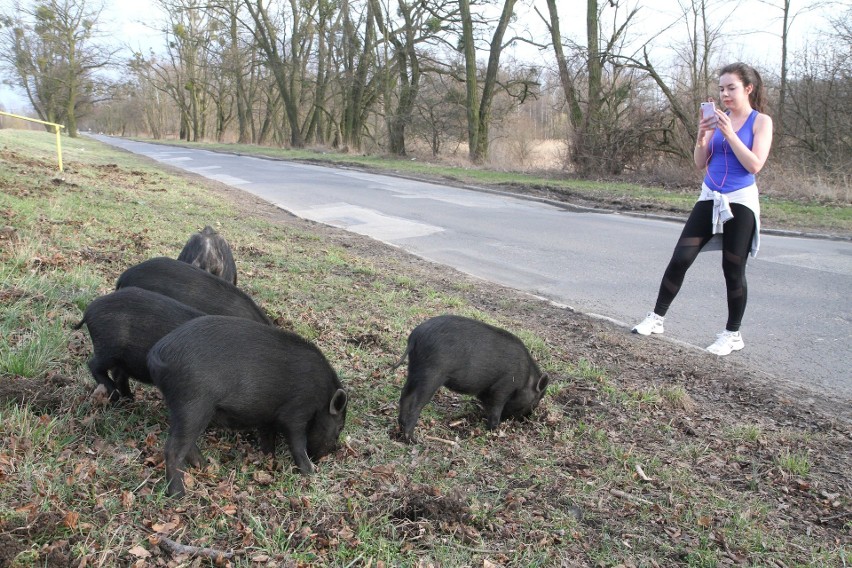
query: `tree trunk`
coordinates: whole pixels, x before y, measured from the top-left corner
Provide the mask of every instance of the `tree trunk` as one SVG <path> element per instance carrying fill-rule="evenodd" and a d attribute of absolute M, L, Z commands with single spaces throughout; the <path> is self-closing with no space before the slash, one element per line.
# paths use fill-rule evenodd
<path fill-rule="evenodd" d="M 482 94 L 477 117 L 477 135 L 476 144 L 473 148 L 472 159 L 474 163 L 483 163 L 488 159 L 489 145 L 489 138 L 488 134 L 491 120 L 491 110 L 499 69 L 499 62 L 503 47 L 503 39 L 510 20 L 513 15 L 516 0 L 505 0 L 503 10 L 492 38 L 490 47 L 488 64 L 482 90 Z"/>
<path fill-rule="evenodd" d="M 586 63 L 588 75 L 587 98 L 587 108 L 582 126 L 575 134 L 575 162 L 581 172 L 588 172 L 596 168 L 600 142 L 599 122 L 601 106 L 602 72 L 602 64 L 600 50 L 598 0 L 587 0 L 586 30 L 587 36 L 587 44 Z"/>
<path fill-rule="evenodd" d="M 580 104 L 578 93 L 574 86 L 575 79 L 572 75 L 568 67 L 563 48 L 562 43 L 559 19 L 556 4 L 556 0 L 547 0 L 549 15 L 549 29 L 551 36 L 551 40 L 559 72 L 560 82 L 569 107 L 569 121 L 572 129 L 576 129 L 580 126 L 582 119 L 582 110 Z"/>
<path fill-rule="evenodd" d="M 782 47 L 781 56 L 781 68 L 778 106 L 775 123 L 776 132 L 780 135 L 784 134 L 785 127 L 784 123 L 786 100 L 788 87 L 787 73 L 788 39 L 790 24 L 790 0 L 783 0 L 783 7 Z"/>
<path fill-rule="evenodd" d="M 321 8 L 318 16 L 317 37 L 318 35 L 316 86 L 314 93 L 314 103 L 311 110 L 311 114 L 305 136 L 308 141 L 314 141 L 319 144 L 325 144 L 325 126 L 326 118 L 325 111 L 328 80 L 326 68 L 330 66 L 328 44 L 326 36 L 328 28 L 329 13 Z"/>
<path fill-rule="evenodd" d="M 238 144 L 248 144 L 251 140 L 249 129 L 250 111 L 243 73 L 244 67 L 239 45 L 237 4 L 233 1 L 228 8 L 231 70 L 233 74 L 237 112 Z"/>
<path fill-rule="evenodd" d="M 418 94 L 421 74 L 419 58 L 415 48 L 415 31 L 413 21 L 413 6 L 400 1 L 398 5 L 397 13 L 403 17 L 405 23 L 401 30 L 391 30 L 384 18 L 377 0 L 371 0 L 376 23 L 383 34 L 393 46 L 397 69 L 399 90 L 397 104 L 394 112 L 389 114 L 386 120 L 388 129 L 390 153 L 399 156 L 406 156 L 406 128 L 411 123 L 414 107 Z"/>
<path fill-rule="evenodd" d="M 261 0 L 256 0 L 255 4 L 247 0 L 246 5 L 255 24 L 253 32 L 260 48 L 264 52 L 281 96 L 290 129 L 290 143 L 293 148 L 304 148 L 304 142 L 300 128 L 298 103 L 295 99 L 291 87 L 293 78 L 289 76 L 293 70 L 289 69 L 278 48 L 277 32 L 269 17 Z"/>
<path fill-rule="evenodd" d="M 466 108 L 469 154 L 471 160 L 476 164 L 477 150 L 479 143 L 479 100 L 475 45 L 473 35 L 473 25 L 471 17 L 469 0 L 460 0 L 460 7 L 462 22 L 462 42 L 465 64 Z"/>
<path fill-rule="evenodd" d="M 338 145 L 360 149 L 367 111 L 375 97 L 371 92 L 371 84 L 368 78 L 371 72 L 377 72 L 374 67 L 375 59 L 373 53 L 376 38 L 375 19 L 372 3 L 368 2 L 366 7 L 365 28 L 363 44 L 358 40 L 350 15 L 349 1 L 343 0 L 343 42 L 344 62 L 343 115 Z M 360 51 L 355 51 L 360 47 Z"/>

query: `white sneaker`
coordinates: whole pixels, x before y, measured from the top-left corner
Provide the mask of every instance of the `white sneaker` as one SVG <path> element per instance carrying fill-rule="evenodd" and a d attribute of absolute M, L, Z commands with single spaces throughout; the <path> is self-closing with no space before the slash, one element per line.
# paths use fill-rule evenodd
<path fill-rule="evenodd" d="M 644 320 L 637 325 L 632 330 L 632 332 L 645 336 L 653 334 L 660 334 L 664 332 L 663 321 L 664 323 L 664 317 L 658 315 L 653 312 L 648 312 L 648 313 Z"/>
<path fill-rule="evenodd" d="M 740 331 L 734 332 L 726 330 L 717 335 L 716 341 L 711 345 L 707 347 L 707 351 L 719 356 L 725 356 L 734 351 L 738 351 L 744 348 L 744 344 Z"/>

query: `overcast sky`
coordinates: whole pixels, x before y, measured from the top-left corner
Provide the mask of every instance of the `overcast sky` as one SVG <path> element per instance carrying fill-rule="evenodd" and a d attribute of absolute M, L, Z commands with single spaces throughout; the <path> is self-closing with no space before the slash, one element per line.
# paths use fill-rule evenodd
<path fill-rule="evenodd" d="M 721 46 L 721 58 L 725 60 L 743 60 L 760 68 L 775 71 L 780 64 L 780 10 L 770 6 L 780 4 L 782 0 L 742 0 L 718 2 L 722 6 L 712 18 L 720 20 L 739 4 L 735 16 L 726 20 L 725 27 L 730 26 L 732 33 Z M 117 45 L 129 45 L 135 49 L 162 48 L 163 38 L 151 29 L 163 18 L 155 0 L 104 0 L 105 7 L 101 20 L 101 29 L 114 38 Z M 652 55 L 656 64 L 667 64 L 674 55 L 665 48 L 671 47 L 685 32 L 684 24 L 674 24 L 678 17 L 677 0 L 629 0 L 628 7 L 642 6 L 632 29 L 634 37 L 647 41 L 652 37 L 655 48 Z M 564 39 L 585 44 L 585 0 L 557 0 Z M 839 13 L 825 8 L 819 11 L 799 14 L 792 26 L 792 51 L 815 38 L 818 30 L 828 28 L 827 15 Z M 530 29 L 533 40 L 547 44 L 548 35 L 539 17 L 529 6 L 534 4 L 546 16 L 546 3 L 542 0 L 521 0 L 518 4 L 518 21 Z M 28 106 L 21 94 L 5 85 L 0 85 L 0 106 L 8 111 L 22 111 Z M 507 55 L 526 60 L 541 61 L 543 55 L 526 45 L 508 51 Z M 0 0 L 0 13 L 10 13 L 14 0 Z M 794 7 L 805 4 L 805 0 L 791 0 Z M 659 32 L 672 25 L 665 35 Z M 32 0 L 20 0 L 26 5 Z M 549 50 L 544 56 L 550 59 Z"/>

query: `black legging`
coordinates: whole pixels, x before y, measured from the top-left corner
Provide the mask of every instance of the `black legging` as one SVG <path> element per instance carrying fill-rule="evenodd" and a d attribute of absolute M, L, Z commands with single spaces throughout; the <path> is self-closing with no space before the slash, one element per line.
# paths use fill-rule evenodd
<path fill-rule="evenodd" d="M 747 286 L 745 274 L 746 264 L 756 224 L 753 212 L 746 206 L 739 204 L 730 204 L 734 217 L 724 224 L 722 267 L 726 282 L 728 310 L 727 331 L 739 331 L 747 301 Z M 680 289 L 687 271 L 703 247 L 712 237 L 712 220 L 713 200 L 696 202 L 685 225 L 663 277 L 654 310 L 657 315 L 664 316 Z"/>

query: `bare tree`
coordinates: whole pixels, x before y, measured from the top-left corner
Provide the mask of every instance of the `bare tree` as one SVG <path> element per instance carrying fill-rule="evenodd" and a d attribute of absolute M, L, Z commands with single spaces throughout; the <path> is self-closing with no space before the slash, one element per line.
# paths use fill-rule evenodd
<path fill-rule="evenodd" d="M 378 69 L 377 42 L 375 18 L 372 3 L 368 2 L 362 12 L 358 13 L 348 0 L 342 0 L 341 14 L 342 18 L 342 27 L 339 42 L 331 52 L 339 51 L 340 55 L 337 61 L 338 71 L 340 118 L 333 140 L 334 147 L 360 148 L 369 113 L 378 98 L 378 83 L 382 75 Z"/>
<path fill-rule="evenodd" d="M 454 2 L 427 0 L 412 3 L 405 0 L 397 0 L 393 9 L 390 3 L 382 7 L 379 0 L 370 0 L 377 25 L 385 41 L 390 43 L 390 53 L 391 61 L 388 61 L 388 73 L 395 75 L 395 80 L 389 80 L 387 84 L 396 86 L 396 108 L 390 111 L 390 92 L 386 92 L 385 101 L 386 122 L 388 127 L 390 153 L 398 155 L 405 155 L 405 131 L 407 126 L 411 124 L 420 87 L 421 75 L 423 71 L 422 56 L 417 47 L 434 40 L 441 32 L 444 22 L 454 15 Z"/>
<path fill-rule="evenodd" d="M 849 170 L 852 165 L 852 137 L 848 134 L 852 129 L 852 115 L 848 110 L 852 104 L 852 29 L 849 23 L 852 9 L 847 9 L 843 17 L 836 18 L 833 22 L 833 33 L 824 33 L 819 44 L 807 47 L 797 54 L 796 64 L 792 67 L 785 121 L 786 127 L 786 138 L 792 147 L 786 154 L 787 163 L 803 164 L 811 173 L 815 170 L 827 173 L 834 178 L 849 183 Z"/>
<path fill-rule="evenodd" d="M 311 30 L 317 8 L 316 1 L 307 1 L 289 0 L 289 10 L 286 15 L 290 20 L 289 31 L 277 22 L 284 21 L 285 15 L 283 9 L 277 13 L 269 11 L 273 4 L 266 4 L 261 0 L 243 0 L 251 21 L 250 29 L 275 79 L 275 83 L 280 93 L 290 131 L 290 143 L 293 147 L 300 148 L 304 146 L 302 99 L 310 43 L 314 36 Z"/>
<path fill-rule="evenodd" d="M 397 0 L 396 12 L 402 19 L 401 25 L 392 27 L 393 17 L 389 5 L 383 8 L 378 0 L 370 0 L 373 13 L 379 30 L 383 36 L 391 44 L 398 88 L 397 105 L 395 110 L 390 110 L 390 92 L 385 95 L 386 116 L 389 138 L 389 149 L 392 154 L 403 156 L 406 154 L 405 143 L 405 128 L 411 121 L 411 116 L 420 86 L 420 62 L 415 45 L 419 26 L 415 21 L 421 19 L 425 13 L 425 3 L 408 4 L 403 0 Z"/>
<path fill-rule="evenodd" d="M 149 132 L 148 126 L 145 114 L 143 92 L 133 80 L 112 85 L 110 96 L 110 104 L 100 105 L 94 108 L 93 113 L 81 120 L 81 124 L 100 132 L 106 132 L 123 136 L 136 135 Z"/>
<path fill-rule="evenodd" d="M 256 93 L 259 63 L 256 58 L 257 50 L 252 36 L 243 25 L 242 2 L 238 0 L 219 0 L 218 4 L 211 7 L 213 17 L 219 20 L 220 34 L 218 44 L 213 47 L 215 62 L 212 62 L 218 69 L 214 83 L 218 86 L 219 94 L 214 98 L 217 109 L 217 138 L 221 138 L 224 134 L 226 110 L 230 103 L 231 111 L 235 110 L 238 134 L 237 139 L 239 143 L 247 143 L 253 141 L 253 119 L 251 111 Z"/>
<path fill-rule="evenodd" d="M 613 58 L 619 63 L 645 72 L 656 84 L 670 106 L 673 124 L 663 133 L 664 137 L 660 142 L 660 149 L 677 154 L 685 159 L 691 158 L 696 134 L 697 110 L 699 103 L 715 92 L 715 79 L 713 75 L 714 59 L 727 21 L 733 12 L 731 7 L 719 20 L 711 21 L 709 13 L 712 6 L 721 5 L 720 0 L 685 0 L 680 3 L 681 15 L 679 22 L 683 28 L 685 40 L 674 46 L 679 62 L 666 74 L 658 62 L 652 61 L 647 44 L 643 46 L 640 53 L 630 55 L 614 53 Z"/>
<path fill-rule="evenodd" d="M 416 103 L 412 123 L 412 132 L 427 143 L 433 156 L 438 156 L 447 143 L 454 142 L 458 145 L 465 140 L 466 127 L 465 96 L 465 89 L 448 74 L 438 73 L 424 74 L 423 85 Z"/>
<path fill-rule="evenodd" d="M 786 113 L 786 105 L 788 89 L 789 53 L 789 39 L 791 30 L 795 20 L 799 15 L 826 6 L 828 2 L 820 1 L 810 2 L 797 10 L 793 9 L 792 0 L 760 0 L 763 4 L 773 9 L 780 11 L 781 29 L 780 35 L 781 43 L 781 57 L 780 80 L 776 118 L 774 122 L 775 129 L 778 134 L 784 134 L 785 128 L 784 121 Z"/>
<path fill-rule="evenodd" d="M 329 120 L 328 105 L 330 101 L 330 91 L 333 75 L 331 51 L 335 44 L 334 39 L 340 28 L 340 13 L 336 2 L 329 0 L 320 0 L 314 15 L 313 25 L 316 37 L 315 72 L 313 102 L 308 111 L 307 124 L 305 137 L 307 141 L 314 141 L 324 145 L 330 133 L 328 128 Z"/>
<path fill-rule="evenodd" d="M 77 120 L 104 91 L 107 82 L 97 76 L 97 72 L 110 65 L 114 52 L 98 43 L 98 22 L 102 7 L 93 7 L 84 0 L 46 0 L 32 4 L 31 8 L 24 9 L 19 2 L 15 4 L 13 14 L 0 15 L 0 60 L 11 77 L 11 81 L 25 92 L 33 108 L 42 120 L 55 123 L 64 123 L 70 137 L 77 137 Z"/>
<path fill-rule="evenodd" d="M 569 108 L 568 114 L 571 127 L 575 129 L 580 128 L 583 114 L 580 104 L 580 95 L 576 85 L 577 78 L 570 68 L 568 61 L 564 52 L 559 16 L 555 0 L 547 0 L 549 19 L 542 18 L 548 26 L 558 70 L 559 79 Z"/>
<path fill-rule="evenodd" d="M 158 0 L 158 4 L 166 16 L 161 28 L 165 41 L 165 54 L 161 56 L 150 52 L 147 57 L 137 52 L 128 65 L 139 78 L 170 98 L 180 111 L 179 139 L 197 141 L 203 139 L 206 133 L 207 111 L 216 93 L 212 79 L 215 74 L 212 67 L 210 47 L 217 35 L 220 27 L 219 22 L 211 17 L 211 13 L 200 0 Z"/>
<path fill-rule="evenodd" d="M 482 163 L 488 158 L 489 138 L 489 128 L 491 121 L 491 113 L 494 96 L 498 86 L 498 75 L 500 68 L 500 58 L 505 45 L 504 40 L 507 29 L 513 16 L 516 0 L 504 0 L 501 12 L 488 45 L 488 62 L 481 84 L 478 75 L 474 31 L 474 21 L 472 17 L 469 0 L 460 0 L 462 35 L 462 43 L 465 65 L 465 77 L 468 125 L 468 136 L 470 159 L 475 163 Z"/>
<path fill-rule="evenodd" d="M 587 0 L 585 50 L 577 55 L 576 61 L 582 61 L 584 67 L 572 69 L 564 52 L 557 7 L 555 0 L 548 0 L 548 15 L 547 22 L 556 59 L 560 80 L 568 105 L 570 122 L 572 129 L 569 154 L 574 165 L 579 172 L 588 174 L 596 172 L 619 173 L 629 161 L 628 155 L 637 153 L 644 146 L 643 129 L 627 120 L 637 116 L 628 108 L 635 101 L 630 98 L 641 78 L 624 70 L 618 62 L 629 26 L 637 12 L 636 8 L 630 9 L 623 18 L 612 17 L 612 28 L 602 40 L 602 12 L 606 7 L 618 11 L 621 3 L 612 0 L 602 7 L 597 0 Z M 585 94 L 578 88 L 585 83 Z"/>

